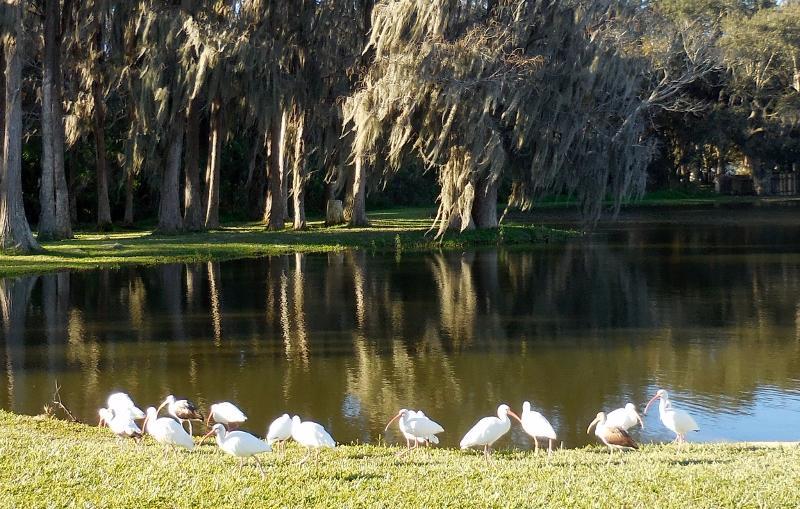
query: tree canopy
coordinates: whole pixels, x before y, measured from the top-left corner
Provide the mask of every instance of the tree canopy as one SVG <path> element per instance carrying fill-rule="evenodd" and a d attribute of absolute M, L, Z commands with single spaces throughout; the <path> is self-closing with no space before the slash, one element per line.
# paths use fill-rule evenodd
<path fill-rule="evenodd" d="M 338 200 L 344 201 L 344 219 L 355 225 L 367 225 L 367 196 L 387 195 L 406 204 L 439 196 L 435 232 L 498 225 L 498 203 L 528 209 L 550 193 L 575 195 L 588 224 L 598 218 L 607 199 L 616 205 L 652 186 L 699 178 L 712 181 L 733 161 L 751 170 L 759 191 L 768 195 L 772 170 L 795 171 L 800 150 L 800 3 L 795 1 L 663 0 L 643 3 L 620 0 L 372 0 L 275 2 L 266 0 L 89 0 L 21 0 L 3 2 L 3 157 L 0 204 L 1 245 L 26 251 L 37 247 L 27 224 L 37 224 L 40 238 L 69 238 L 76 223 L 94 222 L 100 229 L 152 217 L 163 232 L 217 228 L 221 216 L 260 219 L 268 228 L 280 229 L 291 215 L 293 228 L 305 228 L 305 208 L 324 213 Z"/>

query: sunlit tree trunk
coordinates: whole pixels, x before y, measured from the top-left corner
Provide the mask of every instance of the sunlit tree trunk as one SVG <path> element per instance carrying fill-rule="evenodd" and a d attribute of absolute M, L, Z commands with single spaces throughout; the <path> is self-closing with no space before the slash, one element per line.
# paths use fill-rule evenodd
<path fill-rule="evenodd" d="M 289 190 L 290 171 L 286 157 L 287 153 L 286 146 L 288 139 L 288 129 L 289 113 L 288 109 L 284 109 L 282 113 L 281 122 L 279 150 L 279 161 L 281 180 L 281 198 L 283 205 L 284 217 L 284 221 L 289 219 Z"/>
<path fill-rule="evenodd" d="M 207 165 L 206 178 L 206 203 L 205 226 L 208 229 L 219 227 L 219 209 L 220 175 L 222 144 L 224 135 L 223 130 L 222 107 L 220 98 L 216 98 L 211 102 L 210 123 L 209 156 Z"/>
<path fill-rule="evenodd" d="M 304 127 L 305 119 L 301 114 L 298 121 L 295 143 L 293 167 L 292 173 L 293 179 L 292 189 L 293 201 L 293 213 L 294 217 L 293 226 L 293 230 L 303 230 L 306 226 L 304 202 L 305 174 L 304 176 L 305 165 L 304 142 Z"/>
<path fill-rule="evenodd" d="M 356 156 L 353 172 L 352 183 L 348 195 L 346 217 L 348 217 L 348 225 L 359 227 L 370 225 L 366 214 L 365 205 L 366 183 L 366 176 L 362 158 Z"/>
<path fill-rule="evenodd" d="M 6 14 L 10 15 L 6 21 L 9 30 L 4 41 L 5 62 L 4 79 L 5 83 L 3 139 L 3 153 L 0 178 L 0 250 L 12 250 L 17 252 L 26 253 L 39 250 L 39 246 L 33 235 L 25 215 L 21 183 L 22 143 L 23 128 L 22 121 L 22 69 L 21 40 L 23 31 L 22 12 L 22 0 L 12 0 L 4 5 Z"/>
<path fill-rule="evenodd" d="M 280 140 L 280 117 L 277 113 L 278 109 L 276 107 L 271 121 L 269 131 L 269 150 L 267 168 L 267 192 L 264 221 L 268 229 L 273 230 L 279 230 L 284 228 L 284 219 L 286 215 L 284 208 L 285 203 L 282 198 L 281 184 L 281 175 L 280 152 L 279 148 Z"/>
<path fill-rule="evenodd" d="M 200 189 L 199 169 L 200 101 L 195 98 L 189 104 L 186 120 L 186 131 L 184 167 L 184 229 L 191 231 L 202 230 L 204 226 L 203 205 Z"/>

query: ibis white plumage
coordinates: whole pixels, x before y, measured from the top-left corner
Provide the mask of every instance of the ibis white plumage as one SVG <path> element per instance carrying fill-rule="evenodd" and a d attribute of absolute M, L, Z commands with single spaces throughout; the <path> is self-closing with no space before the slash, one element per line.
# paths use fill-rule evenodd
<path fill-rule="evenodd" d="M 225 425 L 227 429 L 234 429 L 247 420 L 246 416 L 240 409 L 230 402 L 221 402 L 210 405 L 206 422 L 206 426 L 210 426 L 211 421 Z"/>
<path fill-rule="evenodd" d="M 131 416 L 127 411 L 117 412 L 109 408 L 102 408 L 97 411 L 100 418 L 98 426 L 106 425 L 117 436 L 123 438 L 127 437 L 132 438 L 140 438 L 142 435 L 142 431 Z"/>
<path fill-rule="evenodd" d="M 536 453 L 539 447 L 538 442 L 539 437 L 548 439 L 548 452 L 552 452 L 552 443 L 557 437 L 555 432 L 552 426 L 549 422 L 542 414 L 531 409 L 531 405 L 529 401 L 523 402 L 523 410 L 521 418 L 521 423 L 524 431 L 534 439 Z"/>
<path fill-rule="evenodd" d="M 217 444 L 223 451 L 240 459 L 240 469 L 243 465 L 244 459 L 248 457 L 253 457 L 261 472 L 262 476 L 265 474 L 261 463 L 257 456 L 259 454 L 266 453 L 271 451 L 271 446 L 266 442 L 258 438 L 251 434 L 241 431 L 227 431 L 223 424 L 217 423 L 212 428 L 203 438 L 201 441 L 215 433 Z"/>
<path fill-rule="evenodd" d="M 130 415 L 132 419 L 141 419 L 145 418 L 145 413 L 138 407 L 135 404 L 128 394 L 120 392 L 110 394 L 107 400 L 107 408 L 112 411 L 119 414 L 126 412 Z"/>
<path fill-rule="evenodd" d="M 595 431 L 595 435 L 607 446 L 612 453 L 614 449 L 621 450 L 625 450 L 638 449 L 637 444 L 624 429 L 617 427 L 608 425 L 605 412 L 599 412 L 591 423 L 587 429 L 587 435 L 594 427 Z"/>
<path fill-rule="evenodd" d="M 153 407 L 147 407 L 146 416 L 143 427 L 144 431 L 154 437 L 154 439 L 160 443 L 174 447 L 179 447 L 192 450 L 195 445 L 192 438 L 178 422 L 171 418 L 165 417 L 158 417 L 158 410 Z"/>
<path fill-rule="evenodd" d="M 301 421 L 300 417 L 296 415 L 292 418 L 291 433 L 291 437 L 301 445 L 307 448 L 308 452 L 306 456 L 301 460 L 301 464 L 306 461 L 312 448 L 314 450 L 317 455 L 320 448 L 334 448 L 336 444 L 330 434 L 325 430 L 323 426 L 315 422 L 309 421 Z"/>
<path fill-rule="evenodd" d="M 460 442 L 461 449 L 464 449 L 477 446 L 482 446 L 484 454 L 488 462 L 492 445 L 510 430 L 511 423 L 509 418 L 509 414 L 521 422 L 521 419 L 512 411 L 508 405 L 502 403 L 497 410 L 497 417 L 492 416 L 483 418 L 476 423 L 467 433 Z"/>
<path fill-rule="evenodd" d="M 669 398 L 668 392 L 663 389 L 659 389 L 650 401 L 646 405 L 644 413 L 646 414 L 649 407 L 656 399 L 660 399 L 659 406 L 660 419 L 665 426 L 676 434 L 675 441 L 680 443 L 685 441 L 685 434 L 691 431 L 699 431 L 699 427 L 694 419 L 684 410 L 674 408 Z"/>
<path fill-rule="evenodd" d="M 643 422 L 634 404 L 630 403 L 627 403 L 624 408 L 619 408 L 614 410 L 607 414 L 606 419 L 606 425 L 608 426 L 621 428 L 627 431 L 638 424 L 643 428 L 645 428 Z"/>
<path fill-rule="evenodd" d="M 189 435 L 193 434 L 191 421 L 196 420 L 203 421 L 203 415 L 190 400 L 183 399 L 177 400 L 174 395 L 170 394 L 159 407 L 158 410 L 159 412 L 166 404 L 167 408 L 167 413 L 176 419 L 182 426 L 184 422 L 188 423 L 189 430 L 188 431 Z"/>
<path fill-rule="evenodd" d="M 277 443 L 283 446 L 288 439 L 292 437 L 292 418 L 287 414 L 283 414 L 272 422 L 269 426 L 267 431 L 266 440 L 270 445 Z"/>
<path fill-rule="evenodd" d="M 387 423 L 384 431 L 388 430 L 389 427 L 394 421 L 399 419 L 398 424 L 401 431 L 406 440 L 407 450 L 411 449 L 411 441 L 416 449 L 420 443 L 438 443 L 438 439 L 435 435 L 444 431 L 441 425 L 430 419 L 421 411 L 402 409 Z"/>

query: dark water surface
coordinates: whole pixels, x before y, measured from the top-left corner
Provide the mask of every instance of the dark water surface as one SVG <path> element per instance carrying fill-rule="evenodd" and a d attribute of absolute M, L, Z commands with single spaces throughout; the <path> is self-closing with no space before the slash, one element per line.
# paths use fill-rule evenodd
<path fill-rule="evenodd" d="M 377 441 L 387 420 L 401 407 L 422 408 L 445 427 L 442 445 L 454 446 L 478 417 L 493 414 L 498 404 L 507 401 L 517 412 L 526 398 L 549 418 L 567 447 L 587 444 L 586 427 L 599 409 L 613 409 L 630 400 L 642 407 L 658 386 L 670 389 L 674 402 L 692 413 L 703 430 L 689 438 L 697 441 L 800 440 L 800 234 L 798 209 L 788 208 L 753 214 L 738 210 L 681 211 L 680 223 L 653 212 L 642 220 L 626 217 L 589 237 L 534 248 L 389 255 L 364 252 L 287 256 L 239 261 L 54 274 L 0 280 L 0 301 L 4 327 L 0 344 L 0 407 L 18 412 L 39 414 L 59 381 L 63 401 L 82 418 L 94 422 L 97 410 L 112 389 L 126 389 L 142 406 L 155 405 L 169 393 L 189 397 L 203 407 L 217 400 L 234 400 L 251 417 L 246 428 L 263 434 L 269 420 L 284 411 L 322 422 L 339 442 Z M 646 430 L 635 433 L 644 441 L 671 439 L 654 410 L 646 418 Z M 530 444 L 518 426 L 498 446 Z"/>

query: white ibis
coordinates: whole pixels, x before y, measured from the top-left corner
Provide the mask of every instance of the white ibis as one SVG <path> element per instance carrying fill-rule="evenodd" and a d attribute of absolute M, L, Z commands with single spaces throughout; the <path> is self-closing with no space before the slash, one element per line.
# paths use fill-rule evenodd
<path fill-rule="evenodd" d="M 253 457 L 263 477 L 265 475 L 262 464 L 256 455 L 272 451 L 272 447 L 264 441 L 252 435 L 243 431 L 226 431 L 223 424 L 217 423 L 212 428 L 202 439 L 201 442 L 213 434 L 216 434 L 216 440 L 217 444 L 223 451 L 240 459 L 240 469 L 243 465 L 244 459 L 248 457 Z"/>
<path fill-rule="evenodd" d="M 114 412 L 119 413 L 126 411 L 129 413 L 132 419 L 141 419 L 145 418 L 145 413 L 139 408 L 135 404 L 128 394 L 120 392 L 110 394 L 107 400 L 107 407 Z"/>
<path fill-rule="evenodd" d="M 281 444 L 282 447 L 288 439 L 292 437 L 292 419 L 288 414 L 284 414 L 277 418 L 269 425 L 266 437 L 266 441 L 271 445 L 277 443 Z"/>
<path fill-rule="evenodd" d="M 166 404 L 167 408 L 167 413 L 176 419 L 177 419 L 182 427 L 184 422 L 188 422 L 189 431 L 189 435 L 193 435 L 191 421 L 196 420 L 203 421 L 203 416 L 192 402 L 185 399 L 177 400 L 174 395 L 169 394 L 159 407 L 158 410 L 159 412 Z"/>
<path fill-rule="evenodd" d="M 638 424 L 640 424 L 643 430 L 644 425 L 641 417 L 637 411 L 635 405 L 631 403 L 627 403 L 624 408 L 619 408 L 614 410 L 607 414 L 606 419 L 606 425 L 610 427 L 617 427 L 627 431 Z"/>
<path fill-rule="evenodd" d="M 699 427 L 693 418 L 684 410 L 673 408 L 667 391 L 663 389 L 659 389 L 654 397 L 647 403 L 644 413 L 646 414 L 649 407 L 656 399 L 660 399 L 659 407 L 660 419 L 665 426 L 676 434 L 675 441 L 680 443 L 685 441 L 685 435 L 690 431 L 699 431 Z"/>
<path fill-rule="evenodd" d="M 492 416 L 483 418 L 476 423 L 467 433 L 460 442 L 460 448 L 464 449 L 477 446 L 482 446 L 485 458 L 489 460 L 491 447 L 495 442 L 509 431 L 511 424 L 509 415 L 514 416 L 521 424 L 521 419 L 512 411 L 508 405 L 502 403 L 497 410 L 497 417 Z"/>
<path fill-rule="evenodd" d="M 210 405 L 209 411 L 206 422 L 206 426 L 210 426 L 212 418 L 216 423 L 220 423 L 225 425 L 227 429 L 234 429 L 247 420 L 247 418 L 241 410 L 233 404 L 229 402 L 221 402 Z"/>
<path fill-rule="evenodd" d="M 599 412 L 596 417 L 591 423 L 587 429 L 587 434 L 590 433 L 593 427 L 595 428 L 595 434 L 605 445 L 609 447 L 609 451 L 613 452 L 614 449 L 621 450 L 627 450 L 638 449 L 638 446 L 628 433 L 622 428 L 610 426 L 607 423 L 606 414 L 603 412 Z"/>
<path fill-rule="evenodd" d="M 142 431 L 135 422 L 130 414 L 126 412 L 122 412 L 118 413 L 111 409 L 107 408 L 102 408 L 97 411 L 100 418 L 98 426 L 107 425 L 115 435 L 121 438 L 129 437 L 132 438 L 141 438 Z"/>
<path fill-rule="evenodd" d="M 552 443 L 557 437 L 553 428 L 549 422 L 541 413 L 531 410 L 531 403 L 526 400 L 523 404 L 523 410 L 521 419 L 521 423 L 524 431 L 534 439 L 535 447 L 535 452 L 538 452 L 538 438 L 544 438 L 548 439 L 548 452 L 552 452 Z"/>
<path fill-rule="evenodd" d="M 142 429 L 151 435 L 160 443 L 174 447 L 180 447 L 191 450 L 195 447 L 192 438 L 178 422 L 171 418 L 163 417 L 158 418 L 158 410 L 153 407 L 147 407 L 146 416 Z"/>
<path fill-rule="evenodd" d="M 435 435 L 444 431 L 441 425 L 430 419 L 421 411 L 417 411 L 402 409 L 387 423 L 384 431 L 388 430 L 389 427 L 394 421 L 399 419 L 398 424 L 401 431 L 406 440 L 407 446 L 407 451 L 412 449 L 411 442 L 415 442 L 413 448 L 416 448 L 421 443 L 431 442 L 438 443 L 438 439 Z"/>
<path fill-rule="evenodd" d="M 329 433 L 320 424 L 310 421 L 302 421 L 296 414 L 292 419 L 291 426 L 291 437 L 298 443 L 307 448 L 307 455 L 301 461 L 303 464 L 307 459 L 312 448 L 317 455 L 320 448 L 335 448 L 335 442 Z"/>

